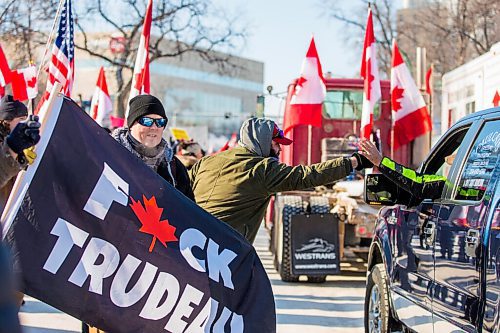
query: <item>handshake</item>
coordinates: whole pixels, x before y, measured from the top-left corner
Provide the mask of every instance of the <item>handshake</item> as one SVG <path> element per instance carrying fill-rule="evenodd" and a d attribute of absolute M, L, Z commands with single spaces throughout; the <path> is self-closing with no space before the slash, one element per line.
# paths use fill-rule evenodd
<path fill-rule="evenodd" d="M 19 123 L 16 126 L 6 138 L 6 142 L 10 149 L 15 153 L 19 155 L 22 155 L 25 149 L 32 147 L 38 143 L 40 139 L 40 130 L 39 132 L 40 124 L 38 121 L 38 116 L 30 115 L 27 121 Z"/>

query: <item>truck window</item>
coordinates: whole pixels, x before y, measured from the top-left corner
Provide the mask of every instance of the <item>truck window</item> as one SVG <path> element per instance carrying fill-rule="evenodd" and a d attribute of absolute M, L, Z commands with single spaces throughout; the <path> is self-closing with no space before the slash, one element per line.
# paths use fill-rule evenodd
<path fill-rule="evenodd" d="M 443 176 L 447 176 L 452 163 L 454 162 L 454 157 L 458 151 L 459 147 L 468 131 L 470 125 L 459 129 L 453 133 L 443 142 L 441 144 L 430 160 L 427 161 L 423 168 L 422 173 L 429 174 L 434 174 Z"/>
<path fill-rule="evenodd" d="M 486 122 L 483 126 L 479 134 L 475 140 L 472 148 L 468 156 L 455 190 L 455 199 L 460 200 L 468 200 L 477 201 L 482 199 L 497 163 L 500 149 L 500 120 Z"/>
<path fill-rule="evenodd" d="M 362 106 L 363 102 L 363 92 L 359 90 L 352 91 L 346 90 L 328 90 L 323 106 L 323 116 L 327 119 L 336 119 L 359 120 L 361 119 Z M 378 119 L 380 114 L 380 107 L 378 102 L 374 110 L 374 120 Z"/>

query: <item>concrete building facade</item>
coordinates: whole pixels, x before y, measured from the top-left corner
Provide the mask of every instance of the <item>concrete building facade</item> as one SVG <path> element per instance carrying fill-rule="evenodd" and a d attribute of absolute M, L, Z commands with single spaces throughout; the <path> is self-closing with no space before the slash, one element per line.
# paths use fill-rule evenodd
<path fill-rule="evenodd" d="M 169 120 L 169 126 L 178 127 L 190 127 L 190 136 L 196 139 L 198 126 L 200 136 L 212 135 L 229 137 L 232 132 L 238 131 L 243 120 L 255 114 L 256 106 L 256 96 L 263 92 L 264 66 L 262 62 L 234 56 L 229 56 L 232 66 L 222 74 L 216 64 L 209 63 L 194 53 L 186 53 L 179 57 L 158 59 L 150 64 L 151 88 L 151 93 L 161 99 L 165 106 Z M 100 66 L 104 66 L 110 95 L 113 100 L 116 90 L 116 68 L 104 60 L 91 56 L 86 51 L 77 51 L 75 57 L 75 80 L 72 96 L 75 100 L 91 101 Z M 111 34 L 102 33 L 94 35 L 91 41 L 93 49 L 99 49 L 112 56 L 109 50 L 109 45 Z M 128 71 L 123 71 L 125 82 L 132 74 Z M 207 138 L 199 138 L 202 142 Z M 228 56 L 224 54 L 218 54 L 224 57 Z"/>
<path fill-rule="evenodd" d="M 442 104 L 443 108 L 442 117 L 442 130 L 443 132 L 453 125 L 456 121 L 463 117 L 472 113 L 500 105 L 500 42 L 491 47 L 490 51 L 443 75 L 442 82 Z"/>

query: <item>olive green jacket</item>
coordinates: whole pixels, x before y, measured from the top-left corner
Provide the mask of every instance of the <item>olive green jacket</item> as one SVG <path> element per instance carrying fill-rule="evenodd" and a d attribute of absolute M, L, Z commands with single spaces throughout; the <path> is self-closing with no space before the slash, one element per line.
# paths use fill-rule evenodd
<path fill-rule="evenodd" d="M 272 195 L 278 192 L 307 189 L 326 184 L 346 177 L 352 170 L 351 161 L 347 158 L 340 158 L 308 166 L 300 166 L 292 167 L 280 162 L 275 158 L 262 156 L 246 147 L 241 146 L 201 159 L 190 171 L 191 184 L 198 205 L 219 219 L 227 223 L 247 238 L 250 242 L 254 241 L 260 224 Z"/>

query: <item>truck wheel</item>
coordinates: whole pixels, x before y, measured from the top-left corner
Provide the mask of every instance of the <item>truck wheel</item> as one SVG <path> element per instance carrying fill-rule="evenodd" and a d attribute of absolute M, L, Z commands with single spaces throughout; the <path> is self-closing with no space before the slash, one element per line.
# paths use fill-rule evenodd
<path fill-rule="evenodd" d="M 323 275 L 319 276 L 309 276 L 307 277 L 307 281 L 310 283 L 324 283 L 326 280 L 326 275 Z"/>
<path fill-rule="evenodd" d="M 390 332 L 389 327 L 391 320 L 391 316 L 389 304 L 389 297 L 386 272 L 383 264 L 378 264 L 373 267 L 368 276 L 365 299 L 365 311 L 364 320 L 366 333 L 372 333 L 376 332 L 381 333 L 385 333 Z"/>
<path fill-rule="evenodd" d="M 291 271 L 291 216 L 303 213 L 302 198 L 299 196 L 283 196 L 282 198 L 283 208 L 281 216 L 282 217 L 275 234 L 277 240 L 275 250 L 275 264 L 283 282 L 296 282 L 300 279 L 298 275 L 293 275 Z"/>
<path fill-rule="evenodd" d="M 311 196 L 309 199 L 310 206 L 311 210 L 311 214 L 324 214 L 329 213 L 330 209 L 329 201 L 327 197 L 317 196 Z"/>

